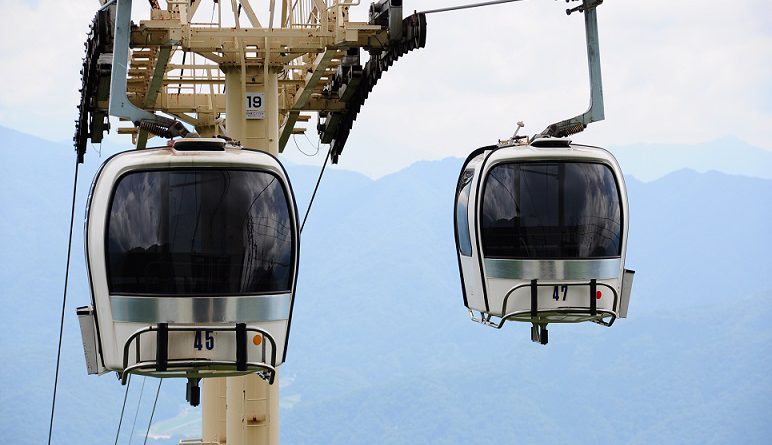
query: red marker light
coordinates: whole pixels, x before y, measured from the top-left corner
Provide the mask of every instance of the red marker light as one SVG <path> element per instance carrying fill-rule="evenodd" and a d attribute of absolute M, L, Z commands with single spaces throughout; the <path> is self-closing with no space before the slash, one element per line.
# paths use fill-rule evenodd
<path fill-rule="evenodd" d="M 601 299 L 602 297 L 602 293 L 599 289 L 597 292 L 596 290 L 596 299 Z"/>

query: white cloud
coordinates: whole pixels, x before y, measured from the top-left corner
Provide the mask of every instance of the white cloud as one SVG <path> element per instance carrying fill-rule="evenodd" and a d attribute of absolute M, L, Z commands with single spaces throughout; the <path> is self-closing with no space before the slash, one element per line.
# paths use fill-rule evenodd
<path fill-rule="evenodd" d="M 358 118 L 341 161 L 344 166 L 379 176 L 419 160 L 461 156 L 478 146 L 512 134 L 517 120 L 525 120 L 527 133 L 539 132 L 549 123 L 585 111 L 589 95 L 582 15 L 565 16 L 563 2 L 533 0 L 510 4 L 428 16 L 428 47 L 406 55 L 383 76 Z M 764 0 L 737 0 L 730 3 L 719 0 L 648 0 L 644 2 L 607 1 L 598 9 L 607 122 L 595 124 L 575 139 L 606 145 L 652 142 L 700 142 L 731 134 L 764 148 L 772 148 L 764 132 L 772 126 L 772 17 Z M 66 2 L 42 0 L 35 4 L 0 0 L 4 13 L 0 20 L 0 61 L 5 89 L 0 96 L 0 124 L 57 140 L 69 139 L 73 129 L 83 43 L 97 1 Z M 406 11 L 436 8 L 440 1 L 407 1 Z M 354 19 L 364 20 L 368 9 L 365 2 L 352 13 Z M 290 143 L 288 157 L 304 162 L 304 158 Z M 253 0 L 256 8 L 264 8 L 263 3 Z M 462 0 L 440 4 L 463 4 Z"/>
<path fill-rule="evenodd" d="M 3 91 L 0 95 L 0 124 L 52 139 L 65 139 L 73 133 L 79 97 L 81 59 L 84 55 L 84 44 L 91 20 L 98 6 L 98 1 L 85 1 L 65 2 L 53 0 L 43 0 L 33 3 L 5 0 L 0 2 L 3 13 L 0 17 L 0 64 L 3 68 L 2 73 Z"/>

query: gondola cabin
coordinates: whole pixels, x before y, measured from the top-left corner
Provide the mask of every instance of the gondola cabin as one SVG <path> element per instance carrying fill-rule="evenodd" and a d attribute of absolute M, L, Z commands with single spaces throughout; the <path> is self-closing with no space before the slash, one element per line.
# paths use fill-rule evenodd
<path fill-rule="evenodd" d="M 626 317 L 634 271 L 624 269 L 628 226 L 628 204 L 623 175 L 614 157 L 605 149 L 574 144 L 567 139 L 537 138 L 531 142 L 513 141 L 479 149 L 470 154 L 463 166 L 457 186 L 455 205 L 455 227 L 457 251 L 465 304 L 474 320 L 499 329 L 508 320 L 532 323 L 532 340 L 546 344 L 548 323 L 573 323 L 590 321 L 609 326 L 618 318 Z"/>
<path fill-rule="evenodd" d="M 238 375 L 256 372 L 271 382 L 276 368 L 285 358 L 299 259 L 297 212 L 288 176 L 278 160 L 269 154 L 228 145 L 224 139 L 180 139 L 171 147 L 123 152 L 104 162 L 93 183 L 88 205 L 85 240 L 93 306 L 78 308 L 89 373 L 117 371 L 125 382 L 130 373 L 162 377 L 187 377 L 196 383 L 200 377 Z"/>

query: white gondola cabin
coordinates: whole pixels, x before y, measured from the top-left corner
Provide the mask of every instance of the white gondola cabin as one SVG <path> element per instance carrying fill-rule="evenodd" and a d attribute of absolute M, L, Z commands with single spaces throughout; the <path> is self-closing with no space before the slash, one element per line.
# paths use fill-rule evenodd
<path fill-rule="evenodd" d="M 457 185 L 455 207 L 455 233 L 464 302 L 473 320 L 499 329 L 508 320 L 532 322 L 532 340 L 547 344 L 547 323 L 572 323 L 590 321 L 609 326 L 618 318 L 626 318 L 634 272 L 624 268 L 628 226 L 628 203 L 622 172 L 614 157 L 605 149 L 573 144 L 569 140 L 544 137 L 527 142 L 510 142 L 479 149 L 470 154 L 463 166 Z"/>
<path fill-rule="evenodd" d="M 89 373 L 117 371 L 124 382 L 131 373 L 161 377 L 186 377 L 194 388 L 191 403 L 197 404 L 199 379 L 203 377 L 238 375 L 256 372 L 272 383 L 276 368 L 285 358 L 299 259 L 297 212 L 288 176 L 278 160 L 269 154 L 227 145 L 223 139 L 179 139 L 172 147 L 123 152 L 106 161 L 93 182 L 87 211 L 86 250 L 93 306 L 78 308 Z"/>

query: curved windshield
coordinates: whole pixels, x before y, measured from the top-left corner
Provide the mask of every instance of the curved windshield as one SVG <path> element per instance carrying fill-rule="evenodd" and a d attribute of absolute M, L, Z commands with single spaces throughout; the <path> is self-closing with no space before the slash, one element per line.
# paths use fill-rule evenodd
<path fill-rule="evenodd" d="M 459 252 L 465 256 L 471 256 L 471 244 L 468 220 L 468 206 L 472 180 L 473 176 L 473 170 L 466 170 L 462 175 L 457 186 L 456 207 L 456 233 Z"/>
<path fill-rule="evenodd" d="M 132 172 L 120 178 L 115 188 L 107 224 L 106 245 L 108 284 L 111 293 L 180 295 L 241 294 L 288 291 L 291 287 L 293 263 L 293 234 L 287 197 L 279 179 L 269 172 L 207 168 Z"/>
<path fill-rule="evenodd" d="M 485 257 L 522 259 L 578 259 L 616 257 L 621 255 L 621 223 L 620 196 L 613 173 L 608 166 L 599 163 L 565 162 L 536 162 L 500 164 L 492 168 L 485 180 L 481 217 L 483 253 Z"/>

